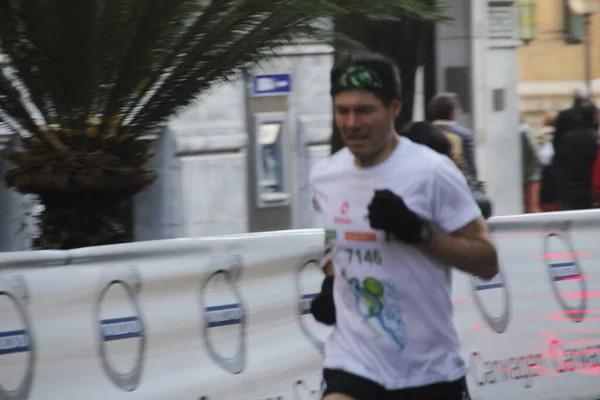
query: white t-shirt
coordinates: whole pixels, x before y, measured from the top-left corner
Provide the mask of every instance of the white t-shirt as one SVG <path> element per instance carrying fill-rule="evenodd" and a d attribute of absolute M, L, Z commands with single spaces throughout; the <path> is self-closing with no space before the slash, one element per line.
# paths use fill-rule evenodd
<path fill-rule="evenodd" d="M 451 269 L 415 247 L 390 238 L 384 232 L 371 230 L 367 217 L 367 209 L 376 189 L 389 189 L 402 198 L 410 209 L 446 232 L 452 232 L 464 226 L 481 215 L 463 175 L 449 158 L 403 137 L 391 156 L 382 163 L 370 168 L 357 168 L 353 156 L 346 147 L 315 166 L 311 174 L 311 182 L 316 210 L 322 212 L 327 236 L 331 240 L 335 273 L 334 295 L 337 317 L 337 323 L 326 344 L 325 367 L 342 370 L 372 380 L 391 390 L 456 380 L 466 375 L 469 370 L 459 353 L 459 342 L 452 318 L 451 285 Z"/>

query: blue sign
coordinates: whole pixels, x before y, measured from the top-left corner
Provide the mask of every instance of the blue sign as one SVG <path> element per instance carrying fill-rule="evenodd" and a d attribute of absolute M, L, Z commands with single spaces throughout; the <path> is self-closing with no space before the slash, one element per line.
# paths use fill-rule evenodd
<path fill-rule="evenodd" d="M 252 87 L 254 96 L 269 95 L 285 95 L 291 92 L 291 74 L 270 74 L 268 75 L 258 75 L 253 77 Z"/>

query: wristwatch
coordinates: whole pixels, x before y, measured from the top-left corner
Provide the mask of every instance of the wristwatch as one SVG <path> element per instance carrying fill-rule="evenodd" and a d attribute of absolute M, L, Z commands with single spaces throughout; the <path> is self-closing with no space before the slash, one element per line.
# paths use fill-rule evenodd
<path fill-rule="evenodd" d="M 420 240 L 422 244 L 426 244 L 430 242 L 432 240 L 434 232 L 432 224 L 428 222 L 424 221 L 421 227 L 420 236 Z"/>

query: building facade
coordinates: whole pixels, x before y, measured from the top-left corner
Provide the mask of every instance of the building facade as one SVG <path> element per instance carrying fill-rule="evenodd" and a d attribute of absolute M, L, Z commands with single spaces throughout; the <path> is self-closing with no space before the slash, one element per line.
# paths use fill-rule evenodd
<path fill-rule="evenodd" d="M 575 88 L 585 88 L 586 82 L 585 17 L 571 13 L 567 0 L 521 0 L 516 2 L 517 14 L 517 36 L 523 43 L 519 50 L 519 93 L 520 103 L 519 108 L 526 119 L 538 124 L 543 112 L 560 110 L 571 102 L 571 94 Z M 591 82 L 591 92 L 595 99 L 600 98 L 600 9 L 590 16 L 589 66 Z"/>

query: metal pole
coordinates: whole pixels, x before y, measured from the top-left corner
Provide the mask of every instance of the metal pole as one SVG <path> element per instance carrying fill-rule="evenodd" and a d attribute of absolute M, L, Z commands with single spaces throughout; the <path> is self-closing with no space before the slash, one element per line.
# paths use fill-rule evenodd
<path fill-rule="evenodd" d="M 591 48 L 590 41 L 591 43 L 590 30 L 590 21 L 591 13 L 584 13 L 584 40 L 585 62 L 585 80 L 587 91 L 587 93 L 590 98 L 592 97 L 591 78 Z"/>

